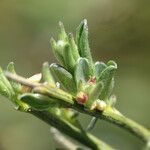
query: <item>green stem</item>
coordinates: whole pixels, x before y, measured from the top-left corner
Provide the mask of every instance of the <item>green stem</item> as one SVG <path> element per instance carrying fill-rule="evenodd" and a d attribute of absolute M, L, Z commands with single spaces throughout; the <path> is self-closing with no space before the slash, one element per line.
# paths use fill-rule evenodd
<path fill-rule="evenodd" d="M 64 92 L 63 94 L 64 98 L 66 94 L 66 98 L 64 100 L 63 97 L 60 99 L 57 100 L 61 102 L 63 101 L 64 103 L 65 101 L 64 106 L 68 106 L 81 112 L 95 117 L 98 118 L 106 120 L 115 124 L 122 128 L 123 128 L 132 133 L 138 137 L 143 141 L 145 142 L 149 142 L 150 140 L 150 131 L 145 128 L 142 126 L 121 114 L 119 111 L 112 107 L 108 106 L 107 106 L 105 110 L 100 112 L 101 111 L 92 111 L 88 109 L 84 109 L 86 108 L 82 105 L 78 104 L 74 98 L 72 96 L 69 101 L 68 99 L 66 102 L 67 96 L 68 94 Z M 52 95 L 52 93 L 50 89 L 46 90 L 45 89 L 41 87 L 42 88 L 38 88 L 37 93 L 42 93 L 40 94 L 46 95 L 51 97 Z M 62 95 L 62 94 L 61 90 L 56 90 L 53 96 L 58 98 L 58 96 Z"/>
<path fill-rule="evenodd" d="M 127 130 L 132 133 L 138 137 L 143 141 L 145 142 L 149 142 L 150 140 L 150 131 L 141 125 L 140 125 L 132 120 L 126 117 L 120 113 L 115 109 L 109 107 L 103 112 L 102 117 L 103 115 L 103 119 L 107 120 L 114 123 L 115 124 Z"/>
<path fill-rule="evenodd" d="M 60 118 L 60 117 L 55 115 L 53 112 L 49 111 L 40 111 L 32 110 L 28 112 L 30 113 L 47 123 L 52 126 L 56 128 L 63 133 L 71 137 L 72 138 L 76 139 L 77 141 L 94 150 L 113 150 L 113 148 L 112 148 L 92 135 L 90 133 L 86 133 L 76 127 L 65 120 Z"/>
<path fill-rule="evenodd" d="M 20 83 L 24 84 L 28 86 L 35 87 L 39 87 L 36 91 L 37 93 L 49 96 L 55 98 L 57 98 L 59 102 L 61 102 L 64 106 L 65 107 L 70 107 L 82 113 L 87 114 L 93 116 L 97 118 L 103 119 L 116 125 L 124 129 L 125 129 L 141 139 L 143 141 L 147 143 L 150 143 L 150 131 L 141 125 L 128 118 L 123 115 L 117 110 L 114 108 L 107 106 L 105 110 L 101 112 L 99 111 L 90 111 L 90 110 L 85 108 L 83 105 L 77 104 L 77 103 L 73 97 L 72 97 L 67 93 L 59 89 L 54 91 L 51 91 L 52 87 L 48 89 L 39 85 L 35 85 L 35 84 L 21 77 L 19 81 L 15 76 L 11 74 L 4 74 L 10 79 Z"/>
<path fill-rule="evenodd" d="M 128 118 L 123 115 L 117 110 L 116 109 L 109 106 L 107 106 L 105 110 L 102 112 L 96 111 L 92 112 L 88 110 L 83 110 L 82 108 L 78 107 L 78 110 L 83 113 L 85 113 L 89 115 L 93 116 L 100 119 L 103 119 L 116 125 L 124 129 L 125 129 L 131 133 L 138 137 L 143 141 L 147 143 L 150 142 L 150 131 L 141 125 L 132 120 Z"/>

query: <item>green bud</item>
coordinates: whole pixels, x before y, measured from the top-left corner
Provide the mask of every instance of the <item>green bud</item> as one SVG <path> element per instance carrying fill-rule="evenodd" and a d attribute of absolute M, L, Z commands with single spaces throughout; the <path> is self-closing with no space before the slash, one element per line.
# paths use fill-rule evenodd
<path fill-rule="evenodd" d="M 91 54 L 89 45 L 88 36 L 88 30 L 87 21 L 85 18 L 81 23 L 77 29 L 76 34 L 76 38 L 79 51 L 80 56 L 83 57 L 87 58 L 89 60 L 91 67 L 93 63 Z"/>
<path fill-rule="evenodd" d="M 97 61 L 95 64 L 95 75 L 97 79 L 101 76 L 100 75 L 102 72 L 107 66 L 105 63 Z"/>
<path fill-rule="evenodd" d="M 67 44 L 64 46 L 63 53 L 64 59 L 66 68 L 67 68 L 69 72 L 73 73 L 74 71 L 75 64 L 76 64 L 74 59 L 73 56 L 71 49 L 69 44 Z"/>
<path fill-rule="evenodd" d="M 78 50 L 78 48 L 76 44 L 72 33 L 71 32 L 68 36 L 69 40 L 69 42 L 73 56 L 73 57 L 75 60 L 76 62 L 77 60 L 80 56 Z"/>
<path fill-rule="evenodd" d="M 53 99 L 49 97 L 41 95 L 42 94 L 34 94 L 26 93 L 28 94 L 24 94 L 19 97 L 20 100 L 27 104 L 33 109 L 41 111 L 46 110 L 47 110 L 51 107 L 54 107 L 56 105 L 56 101 Z"/>
<path fill-rule="evenodd" d="M 75 82 L 72 75 L 66 70 L 62 66 L 55 64 L 51 64 L 50 66 L 50 70 L 54 78 L 55 82 L 59 82 L 60 83 L 60 87 L 64 90 L 70 93 L 75 94 L 76 92 L 76 87 Z"/>

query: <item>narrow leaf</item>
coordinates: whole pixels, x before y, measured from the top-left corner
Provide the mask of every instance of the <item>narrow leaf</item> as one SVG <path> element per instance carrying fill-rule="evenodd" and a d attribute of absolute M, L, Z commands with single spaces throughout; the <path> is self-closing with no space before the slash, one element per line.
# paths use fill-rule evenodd
<path fill-rule="evenodd" d="M 75 82 L 72 75 L 66 70 L 61 66 L 57 64 L 51 64 L 50 66 L 50 70 L 53 76 L 55 81 L 60 83 L 60 87 L 66 91 L 72 93 L 72 94 L 76 93 L 76 89 Z"/>
<path fill-rule="evenodd" d="M 64 42 L 68 41 L 68 39 L 64 26 L 62 22 L 59 22 L 60 31 L 59 34 L 59 40 L 66 41 Z"/>
<path fill-rule="evenodd" d="M 70 47 L 73 55 L 73 57 L 75 60 L 76 62 L 77 60 L 80 56 L 78 50 L 78 48 L 76 44 L 72 33 L 71 33 L 68 35 Z"/>
<path fill-rule="evenodd" d="M 91 108 L 92 105 L 99 97 L 103 88 L 103 83 L 100 81 L 95 84 L 90 86 L 90 88 L 88 88 L 88 91 L 85 91 L 88 93 L 88 97 L 89 97 L 87 102 L 85 104 L 86 107 Z"/>
<path fill-rule="evenodd" d="M 115 67 L 116 69 L 117 67 L 117 63 L 115 61 L 111 60 L 107 62 L 107 66 L 111 66 L 111 65 Z"/>
<path fill-rule="evenodd" d="M 11 81 L 10 82 L 12 86 L 15 91 L 20 93 L 22 88 L 21 85 L 21 84 Z M 7 67 L 7 71 L 8 71 L 13 74 L 17 74 L 16 73 L 15 69 L 14 64 L 13 62 L 10 62 Z"/>
<path fill-rule="evenodd" d="M 60 102 L 66 102 L 70 104 L 74 104 L 74 97 L 70 94 L 56 87 L 46 86 L 37 86 L 39 87 L 35 87 L 33 90 L 34 93 L 37 93 L 48 96 L 49 97 L 60 100 Z"/>
<path fill-rule="evenodd" d="M 11 95 L 14 95 L 14 91 L 10 83 L 6 77 L 5 76 L 2 69 L 1 68 L 0 66 L 0 79 L 4 84 L 9 91 L 10 94 L 11 92 Z"/>
<path fill-rule="evenodd" d="M 78 89 L 80 86 L 78 85 L 81 85 L 81 82 L 84 84 L 89 80 L 92 75 L 92 73 L 88 60 L 85 58 L 79 58 L 77 62 L 74 75 Z"/>
<path fill-rule="evenodd" d="M 104 85 L 103 89 L 101 93 L 100 98 L 102 100 L 107 100 L 109 97 L 113 89 L 114 85 L 114 75 L 117 68 L 111 65 L 109 66 L 102 72 L 100 78 L 99 76 L 99 81 L 102 81 Z"/>
<path fill-rule="evenodd" d="M 77 42 L 80 56 L 83 57 L 87 58 L 89 60 L 91 67 L 93 63 L 91 54 L 89 45 L 88 36 L 88 30 L 87 21 L 88 20 L 84 19 L 79 26 L 77 30 L 76 37 L 77 35 L 76 39 L 77 37 Z"/>
<path fill-rule="evenodd" d="M 49 109 L 50 107 L 54 107 L 56 105 L 56 101 L 53 99 L 49 97 L 41 95 L 42 94 L 35 94 L 37 93 L 33 94 L 27 93 L 28 94 L 24 94 L 19 97 L 19 99 L 27 104 L 33 108 L 33 109 L 41 111 Z"/>
<path fill-rule="evenodd" d="M 74 68 L 76 63 L 75 62 L 75 58 L 74 60 L 73 55 L 69 44 L 66 44 L 63 50 L 63 54 L 66 68 L 67 68 L 69 72 L 73 73 L 74 72 Z"/>
<path fill-rule="evenodd" d="M 46 61 L 43 65 L 42 70 L 42 76 L 43 80 L 50 84 L 54 84 L 55 86 L 55 83 L 52 75 L 50 71 L 49 63 L 47 62 Z"/>
<path fill-rule="evenodd" d="M 65 65 L 64 58 L 63 60 L 62 48 L 63 44 L 60 43 L 64 43 L 60 41 L 56 43 L 56 42 L 52 37 L 50 40 L 51 47 L 54 54 L 56 58 L 61 65 Z"/>
<path fill-rule="evenodd" d="M 101 76 L 100 75 L 102 72 L 107 66 L 105 63 L 97 61 L 95 64 L 95 75 L 97 79 Z"/>
<path fill-rule="evenodd" d="M 11 98 L 11 93 L 4 83 L 0 80 L 0 95 L 7 96 L 5 97 Z"/>

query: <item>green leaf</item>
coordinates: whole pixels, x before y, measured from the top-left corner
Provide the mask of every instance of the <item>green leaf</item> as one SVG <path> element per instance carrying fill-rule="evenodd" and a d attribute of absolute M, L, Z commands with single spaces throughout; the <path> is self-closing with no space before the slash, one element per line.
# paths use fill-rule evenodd
<path fill-rule="evenodd" d="M 15 94 L 13 89 L 10 83 L 6 77 L 5 76 L 2 69 L 1 68 L 0 66 L 0 79 L 2 83 L 3 81 L 3 83 L 8 90 L 10 95 L 13 96 Z"/>
<path fill-rule="evenodd" d="M 84 24 L 84 20 L 82 21 L 81 21 L 80 25 L 77 27 L 76 32 L 76 42 L 78 47 L 79 53 L 80 54 L 81 54 L 80 49 L 81 49 L 80 44 L 81 34 L 82 36 Z"/>
<path fill-rule="evenodd" d="M 86 58 L 79 58 L 76 64 L 75 72 L 74 75 L 78 89 L 82 83 L 85 84 L 86 84 L 86 83 L 90 78 L 92 76 L 92 72 L 88 61 Z"/>
<path fill-rule="evenodd" d="M 63 53 L 64 59 L 66 68 L 67 68 L 69 72 L 73 73 L 74 72 L 74 68 L 76 63 L 75 62 L 75 58 L 74 60 L 73 55 L 69 44 L 67 44 L 64 46 Z"/>
<path fill-rule="evenodd" d="M 111 66 L 111 65 L 115 67 L 116 69 L 117 67 L 117 63 L 115 61 L 111 60 L 107 62 L 107 66 Z"/>
<path fill-rule="evenodd" d="M 87 58 L 89 60 L 91 67 L 93 63 L 93 62 L 90 50 L 88 38 L 88 30 L 87 21 L 85 18 L 81 23 L 77 29 L 76 34 L 76 38 L 79 51 L 80 56 L 83 57 Z"/>
<path fill-rule="evenodd" d="M 102 72 L 107 66 L 105 63 L 97 61 L 95 64 L 95 75 L 97 79 L 101 76 L 100 75 Z"/>
<path fill-rule="evenodd" d="M 10 82 L 10 83 L 15 91 L 16 92 L 20 93 L 22 88 L 21 85 L 21 84 L 11 81 Z M 16 74 L 15 67 L 14 68 L 14 63 L 12 62 L 10 62 L 7 67 L 7 71 L 8 71 L 13 74 Z"/>
<path fill-rule="evenodd" d="M 103 84 L 104 86 L 100 95 L 100 99 L 103 100 L 107 100 L 109 97 L 113 89 L 114 85 L 114 75 L 116 71 L 117 67 L 111 65 L 109 66 L 104 70 L 103 71 L 101 74 L 101 75 L 98 80 L 103 82 Z"/>
<path fill-rule="evenodd" d="M 76 87 L 75 82 L 72 75 L 64 68 L 63 67 L 59 65 L 54 63 L 55 64 L 51 64 L 50 66 L 50 70 L 53 76 L 55 81 L 60 83 L 60 87 L 66 91 L 70 93 L 75 94 L 76 92 Z"/>
<path fill-rule="evenodd" d="M 24 94 L 19 97 L 20 100 L 27 104 L 32 108 L 36 110 L 43 111 L 43 110 L 47 110 L 51 107 L 57 106 L 56 105 L 56 101 L 53 99 L 49 97 L 41 95 L 42 94 L 35 94 L 37 93 L 33 94 L 27 93 L 28 94 Z"/>
<path fill-rule="evenodd" d="M 86 88 L 88 89 L 84 91 L 88 94 L 88 99 L 86 103 L 85 104 L 86 107 L 91 108 L 92 105 L 99 97 L 103 88 L 103 83 L 100 81 L 95 84 L 91 85 L 88 86 L 90 87 Z"/>
<path fill-rule="evenodd" d="M 61 65 L 65 65 L 65 64 L 62 51 L 64 46 L 64 42 L 62 41 L 58 41 L 56 44 L 56 42 L 52 37 L 50 40 L 51 47 L 54 54 L 56 58 Z"/>
<path fill-rule="evenodd" d="M 71 49 L 74 60 L 77 61 L 77 60 L 80 56 L 78 50 L 78 48 L 76 44 L 72 33 L 71 32 L 68 36 L 69 40 L 69 42 Z"/>
<path fill-rule="evenodd" d="M 49 97 L 60 100 L 60 104 L 62 102 L 66 102 L 70 104 L 74 104 L 74 100 L 75 101 L 73 96 L 71 94 L 64 91 L 56 87 L 48 86 L 50 85 L 45 86 L 41 85 L 43 86 L 38 86 L 33 89 L 33 92 L 36 93 L 37 93 L 48 96 Z"/>
<path fill-rule="evenodd" d="M 0 80 L 0 94 L 9 98 L 11 98 L 11 94 L 12 95 L 8 88 L 6 86 L 3 82 L 3 81 Z"/>
<path fill-rule="evenodd" d="M 43 80 L 50 84 L 56 85 L 55 84 L 55 83 L 52 75 L 50 71 L 49 63 L 47 62 L 46 61 L 43 65 L 42 70 L 42 76 Z"/>
<path fill-rule="evenodd" d="M 60 31 L 59 34 L 59 40 L 61 40 L 67 42 L 68 41 L 68 37 L 65 30 L 64 26 L 62 22 L 59 22 Z"/>

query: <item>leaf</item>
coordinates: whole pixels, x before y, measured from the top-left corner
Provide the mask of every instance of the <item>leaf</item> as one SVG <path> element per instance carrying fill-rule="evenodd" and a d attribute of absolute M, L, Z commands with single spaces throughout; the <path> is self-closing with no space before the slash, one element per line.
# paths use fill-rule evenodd
<path fill-rule="evenodd" d="M 9 81 L 5 76 L 2 69 L 1 68 L 0 66 L 0 79 L 3 84 L 4 86 L 5 84 L 5 90 L 6 88 L 9 92 L 10 96 L 13 96 L 15 94 L 13 89 Z"/>
<path fill-rule="evenodd" d="M 73 73 L 74 72 L 74 68 L 76 63 L 75 62 L 75 58 L 74 60 L 73 55 L 69 44 L 66 44 L 64 47 L 63 51 L 63 55 L 65 63 L 65 65 L 69 72 Z"/>
<path fill-rule="evenodd" d="M 15 92 L 19 92 L 20 93 L 22 88 L 21 84 L 11 81 L 10 82 L 10 83 L 15 91 Z M 15 67 L 14 68 L 14 63 L 12 62 L 10 62 L 7 67 L 7 71 L 8 71 L 13 74 L 16 74 Z"/>
<path fill-rule="evenodd" d="M 32 106 L 30 107 L 36 110 L 43 111 L 43 110 L 47 110 L 51 107 L 54 107 L 56 105 L 56 101 L 53 99 L 49 97 L 41 95 L 42 94 L 36 94 L 38 93 L 33 94 L 27 93 L 28 94 L 24 94 L 19 97 L 19 99 L 30 106 Z"/>
<path fill-rule="evenodd" d="M 68 105 L 68 103 L 70 104 L 74 104 L 75 99 L 74 98 L 72 95 L 56 87 L 53 87 L 48 85 L 46 86 L 38 86 L 33 89 L 33 92 L 36 93 L 37 93 L 48 96 L 49 97 L 60 100 L 60 104 L 62 102 L 67 102 Z"/>
<path fill-rule="evenodd" d="M 70 93 L 75 94 L 76 92 L 76 87 L 75 82 L 72 75 L 66 70 L 61 66 L 57 64 L 54 63 L 50 65 L 50 70 L 52 74 L 55 81 L 60 83 L 60 87 L 66 91 Z"/>
<path fill-rule="evenodd" d="M 103 88 L 103 83 L 100 81 L 95 84 L 89 86 L 89 88 L 87 88 L 87 92 L 85 89 L 85 91 L 88 95 L 88 99 L 86 103 L 85 104 L 86 107 L 91 108 L 92 105 L 99 97 Z"/>
<path fill-rule="evenodd" d="M 65 65 L 65 64 L 62 52 L 63 47 L 61 47 L 65 44 L 64 43 L 63 41 L 58 41 L 56 44 L 56 42 L 52 37 L 50 40 L 51 47 L 54 54 L 56 58 L 61 65 Z"/>
<path fill-rule="evenodd" d="M 0 94 L 9 98 L 11 98 L 11 93 L 4 83 L 0 80 Z"/>
<path fill-rule="evenodd" d="M 68 41 L 68 37 L 65 30 L 63 23 L 60 21 L 59 24 L 60 29 L 59 36 L 59 40 L 61 40 L 67 42 Z"/>
<path fill-rule="evenodd" d="M 69 40 L 69 42 L 72 54 L 75 61 L 77 61 L 77 60 L 80 56 L 78 50 L 78 48 L 76 44 L 72 33 L 71 32 L 68 36 Z"/>
<path fill-rule="evenodd" d="M 46 61 L 43 65 L 42 70 L 42 76 L 43 80 L 50 84 L 56 85 L 55 84 L 55 83 L 52 75 L 50 71 L 49 63 L 47 62 Z"/>
<path fill-rule="evenodd" d="M 107 62 L 107 66 L 111 66 L 111 65 L 115 67 L 116 69 L 117 67 L 117 63 L 115 61 L 111 60 Z"/>
<path fill-rule="evenodd" d="M 117 67 L 111 65 L 109 66 L 104 70 L 103 71 L 101 74 L 101 75 L 98 80 L 103 82 L 103 84 L 104 86 L 100 95 L 100 99 L 103 100 L 107 100 L 109 97 L 113 89 L 114 85 L 114 75 L 116 71 Z"/>
<path fill-rule="evenodd" d="M 88 60 L 85 58 L 79 58 L 76 64 L 76 66 L 75 70 L 74 75 L 78 89 L 80 87 L 81 83 L 81 81 L 84 85 L 90 78 L 91 75 L 92 77 L 92 73 Z"/>
<path fill-rule="evenodd" d="M 97 79 L 101 76 L 100 75 L 102 72 L 107 66 L 105 63 L 97 61 L 95 64 L 95 75 Z"/>
<path fill-rule="evenodd" d="M 87 21 L 85 18 L 81 23 L 77 29 L 76 34 L 76 38 L 79 51 L 80 56 L 84 58 L 84 57 L 88 59 L 91 66 L 92 66 L 93 62 L 90 50 L 88 38 L 88 30 Z"/>

